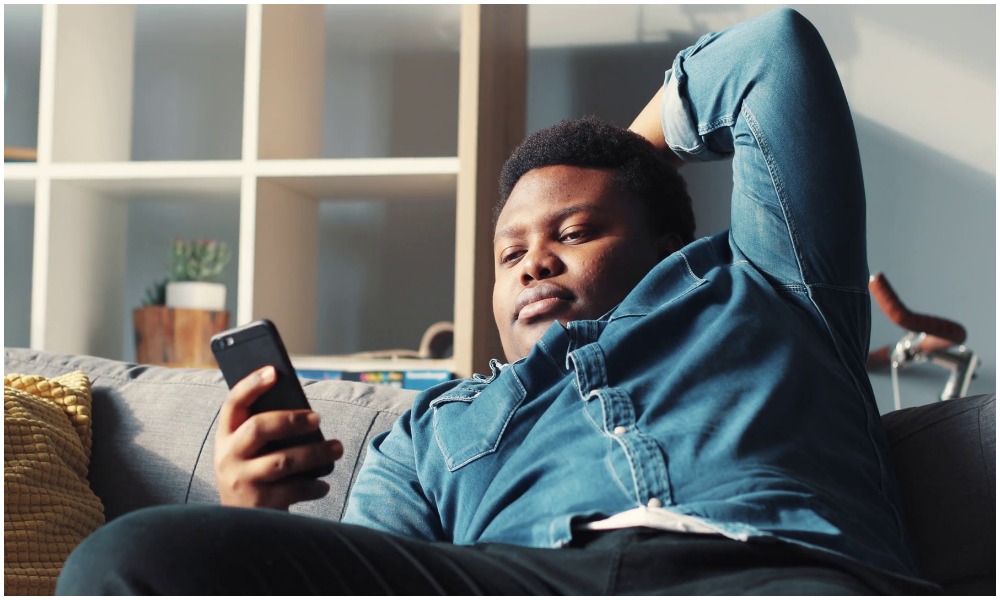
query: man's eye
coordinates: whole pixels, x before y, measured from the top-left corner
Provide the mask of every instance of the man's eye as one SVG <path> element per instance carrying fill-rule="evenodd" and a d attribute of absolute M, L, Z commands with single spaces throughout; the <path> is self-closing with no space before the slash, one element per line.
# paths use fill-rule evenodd
<path fill-rule="evenodd" d="M 517 259 L 523 254 L 523 250 L 515 249 L 501 254 L 500 261 L 498 261 L 502 264 L 506 264 L 511 262 Z"/>
<path fill-rule="evenodd" d="M 573 242 L 585 239 L 589 234 L 589 230 L 582 228 L 575 228 L 563 232 L 560 237 L 560 241 L 567 242 Z"/>

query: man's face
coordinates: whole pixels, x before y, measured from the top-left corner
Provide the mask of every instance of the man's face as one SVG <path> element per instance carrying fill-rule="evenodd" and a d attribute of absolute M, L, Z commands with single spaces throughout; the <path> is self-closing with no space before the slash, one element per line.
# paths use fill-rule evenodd
<path fill-rule="evenodd" d="M 659 260 L 678 247 L 674 235 L 655 238 L 645 220 L 645 210 L 637 199 L 629 197 L 614 185 L 610 171 L 558 165 L 528 171 L 517 183 L 499 217 L 494 238 L 495 280 L 493 299 L 494 314 L 507 360 L 512 361 L 525 357 L 555 319 L 564 325 L 573 320 L 596 319 L 617 305 Z"/>

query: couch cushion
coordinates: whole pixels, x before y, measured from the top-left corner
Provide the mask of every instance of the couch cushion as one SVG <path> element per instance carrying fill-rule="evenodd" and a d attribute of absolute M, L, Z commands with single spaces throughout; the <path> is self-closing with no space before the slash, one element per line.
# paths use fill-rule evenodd
<path fill-rule="evenodd" d="M 348 493 L 366 452 L 368 442 L 375 435 L 390 428 L 399 415 L 411 405 L 414 392 L 383 385 L 374 385 L 332 380 L 328 381 L 304 381 L 304 389 L 310 405 L 321 417 L 320 428 L 326 438 L 335 438 L 343 441 L 344 455 L 336 464 L 333 473 L 323 478 L 331 487 L 329 494 L 321 500 L 292 505 L 291 512 L 335 520 L 340 520 L 345 508 Z M 218 503 L 219 495 L 215 483 L 213 466 L 214 444 L 208 444 L 198 465 L 192 485 L 189 501 Z M 218 425 L 216 421 L 208 437 L 213 441 Z"/>
<path fill-rule="evenodd" d="M 212 465 L 216 419 L 228 390 L 219 370 L 179 369 L 131 364 L 107 359 L 5 348 L 5 370 L 56 375 L 80 369 L 93 379 L 94 437 L 91 482 L 94 490 L 103 501 L 108 520 L 141 507 L 168 503 L 219 502 Z M 292 511 L 338 520 L 343 511 L 349 489 L 371 436 L 390 428 L 393 421 L 408 408 L 415 393 L 390 387 L 339 381 L 315 381 L 304 386 L 313 409 L 321 415 L 321 427 L 326 437 L 341 439 L 346 451 L 331 475 L 324 478 L 331 486 L 331 492 L 323 500 L 294 505 Z"/>
<path fill-rule="evenodd" d="M 103 507 L 89 485 L 87 475 L 91 447 L 90 384 L 84 373 L 77 372 L 51 379 L 30 375 L 5 375 L 4 440 L 4 592 L 15 595 L 50 595 L 54 592 L 56 579 L 69 553 L 88 535 L 104 523 Z"/>
<path fill-rule="evenodd" d="M 894 412 L 882 416 L 902 496 L 904 515 L 921 576 L 941 584 L 947 593 L 996 594 L 996 560 L 995 394 L 941 402 Z"/>

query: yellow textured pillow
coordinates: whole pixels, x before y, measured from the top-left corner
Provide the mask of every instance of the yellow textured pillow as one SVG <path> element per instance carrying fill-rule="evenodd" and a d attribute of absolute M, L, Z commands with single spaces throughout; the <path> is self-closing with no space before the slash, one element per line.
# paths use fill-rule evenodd
<path fill-rule="evenodd" d="M 4 436 L 4 593 L 10 595 L 50 595 L 54 593 L 56 580 L 69 553 L 87 536 L 104 523 L 103 505 L 91 489 L 87 477 L 91 446 L 91 402 L 90 381 L 84 373 L 79 371 L 50 379 L 37 376 L 5 374 Z"/>

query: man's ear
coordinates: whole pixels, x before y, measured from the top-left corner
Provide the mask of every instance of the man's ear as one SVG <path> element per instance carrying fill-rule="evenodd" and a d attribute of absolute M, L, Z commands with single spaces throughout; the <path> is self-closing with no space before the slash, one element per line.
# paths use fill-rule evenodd
<path fill-rule="evenodd" d="M 661 260 L 665 258 L 683 247 L 683 243 L 679 235 L 675 233 L 669 233 L 661 235 L 655 241 L 657 253 Z"/>

